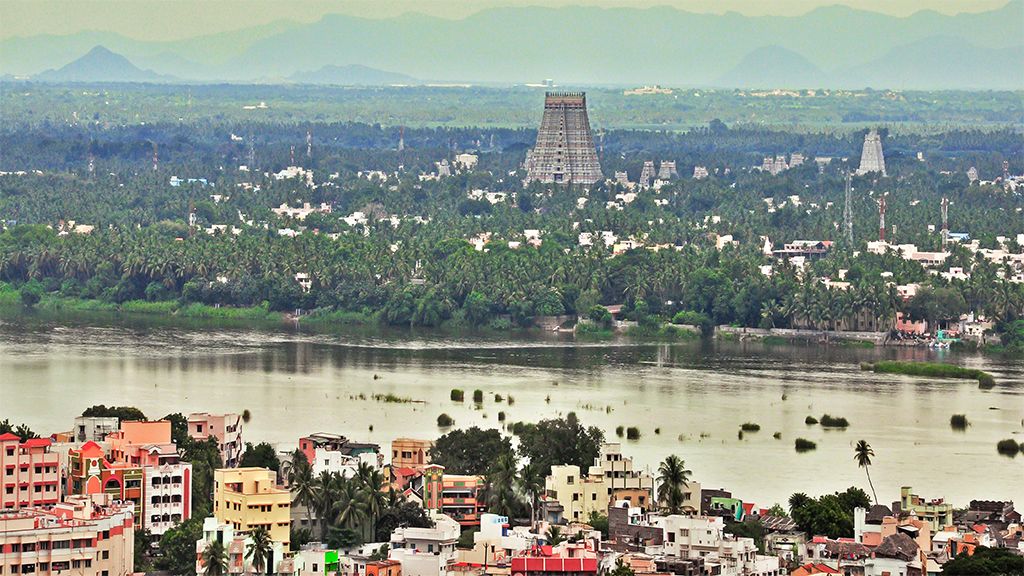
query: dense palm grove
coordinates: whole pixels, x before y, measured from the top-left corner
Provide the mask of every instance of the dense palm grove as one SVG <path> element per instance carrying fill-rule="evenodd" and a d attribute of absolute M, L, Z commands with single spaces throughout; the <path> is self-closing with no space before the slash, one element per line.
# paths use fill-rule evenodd
<path fill-rule="evenodd" d="M 680 314 L 704 324 L 885 330 L 901 307 L 915 317 L 942 320 L 973 310 L 1010 325 L 1024 314 L 1024 287 L 999 280 L 1000 269 L 957 248 L 949 264 L 973 269 L 970 280 L 948 282 L 894 255 L 864 254 L 865 241 L 877 239 L 877 198 L 887 194 L 889 241 L 939 249 L 940 198 L 950 199 L 950 230 L 969 233 L 985 247 L 996 247 L 995 237 L 1024 233 L 1023 198 L 997 185 L 970 183 L 964 172 L 973 165 L 988 180 L 1001 176 L 1004 159 L 1020 174 L 1024 138 L 1017 129 L 928 131 L 894 130 L 885 141 L 890 178 L 854 177 L 854 246 L 842 242 L 845 157 L 856 163 L 864 130 L 788 131 L 728 126 L 719 121 L 683 132 L 606 131 L 599 140 L 605 174 L 624 169 L 636 181 L 643 160 L 675 159 L 683 177 L 658 191 L 644 190 L 622 210 L 605 207 L 626 189 L 611 183 L 583 189 L 522 184 L 521 162 L 535 134 L 528 129 L 424 128 L 404 130 L 404 150 L 397 150 L 398 129 L 350 122 L 248 123 L 211 117 L 185 121 L 108 125 L 98 116 L 92 121 L 56 123 L 5 118 L 0 135 L 0 170 L 26 173 L 0 175 L 0 281 L 34 299 L 83 299 L 118 305 L 138 301 L 253 307 L 266 311 L 302 310 L 402 325 L 526 326 L 534 316 L 589 314 L 599 305 L 623 304 L 627 318 L 668 321 Z M 780 261 L 770 277 L 759 268 L 774 261 L 762 253 L 765 236 L 777 248 L 794 239 L 837 240 L 837 248 L 802 274 Z M 433 163 L 461 149 L 477 151 L 481 160 L 476 170 L 422 182 L 417 175 L 435 170 Z M 809 162 L 774 176 L 751 169 L 765 156 L 802 152 Z M 303 223 L 277 217 L 270 207 L 330 203 L 332 214 L 311 214 Z M 615 256 L 600 240 L 601 230 L 663 250 L 638 248 Z M 267 175 L 288 165 L 293 161 L 314 171 L 315 186 Z M 918 302 L 901 303 L 892 284 L 927 283 Z M 845 269 L 850 291 L 830 290 L 805 278 L 836 277 Z M 69 219 L 96 227 L 92 234 L 57 235 L 58 224 Z M 508 193 L 507 201 L 495 204 L 466 196 L 474 189 Z M 202 229 L 217 224 L 241 227 L 241 234 L 206 234 Z M 466 240 L 482 233 L 492 234 L 486 250 L 476 251 Z M 340 219 L 358 210 L 368 215 L 368 224 L 351 226 Z M 541 230 L 542 246 L 526 246 L 523 230 Z M 694 165 L 706 166 L 712 177 L 700 181 L 686 177 Z M 715 249 L 714 238 L 731 233 L 739 245 Z M 297 273 L 309 273 L 313 287 L 305 293 L 294 279 Z M 595 246 L 581 246 L 578 237 L 585 232 L 595 233 Z M 368 169 L 387 172 L 386 180 L 357 176 Z M 819 172 L 813 156 L 830 156 L 834 161 Z M 208 180 L 172 186 L 171 176 Z M 304 232 L 295 238 L 278 235 L 279 227 Z M 306 155 L 306 133 L 313 135 L 311 155 Z M 191 211 L 197 226 L 186 226 Z"/>

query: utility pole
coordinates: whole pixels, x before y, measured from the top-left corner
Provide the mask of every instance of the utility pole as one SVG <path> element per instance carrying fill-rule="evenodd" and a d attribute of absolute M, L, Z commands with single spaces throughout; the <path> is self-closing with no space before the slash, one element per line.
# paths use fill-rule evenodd
<path fill-rule="evenodd" d="M 941 232 L 942 236 L 942 248 L 944 249 L 948 241 L 948 206 L 949 202 L 947 197 L 943 197 L 940 204 L 941 208 L 942 226 Z"/>
<path fill-rule="evenodd" d="M 885 195 L 882 195 L 879 200 L 879 240 L 883 242 L 885 241 L 885 220 L 886 202 Z"/>
<path fill-rule="evenodd" d="M 844 231 L 849 250 L 853 250 L 854 241 L 853 240 L 853 225 L 852 202 L 851 174 L 848 167 L 846 173 L 845 189 L 844 212 Z"/>

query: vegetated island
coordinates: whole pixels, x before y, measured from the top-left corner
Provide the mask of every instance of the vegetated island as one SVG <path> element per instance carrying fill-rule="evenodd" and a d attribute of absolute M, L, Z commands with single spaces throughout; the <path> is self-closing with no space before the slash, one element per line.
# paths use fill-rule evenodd
<path fill-rule="evenodd" d="M 895 361 L 881 361 L 873 363 L 861 363 L 861 369 L 878 373 L 900 374 L 918 376 L 927 376 L 943 378 L 952 378 L 977 380 L 981 389 L 989 389 L 995 386 L 995 379 L 991 374 L 977 369 L 966 368 L 950 364 L 925 362 Z"/>

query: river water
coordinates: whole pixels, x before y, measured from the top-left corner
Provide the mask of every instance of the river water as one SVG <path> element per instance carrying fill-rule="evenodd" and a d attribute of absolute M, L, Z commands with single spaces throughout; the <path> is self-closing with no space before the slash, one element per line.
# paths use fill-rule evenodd
<path fill-rule="evenodd" d="M 622 443 L 624 452 L 652 471 L 667 454 L 679 454 L 705 488 L 727 488 L 740 498 L 768 506 L 800 491 L 815 495 L 856 485 L 868 489 L 865 474 L 853 461 L 853 444 L 865 438 L 877 453 L 870 471 L 881 502 L 895 501 L 903 484 L 927 498 L 943 497 L 962 507 L 972 499 L 1013 499 L 1024 505 L 1024 456 L 1009 458 L 996 454 L 996 441 L 1012 437 L 1024 443 L 1024 360 L 994 356 L 919 349 L 856 349 L 816 346 L 769 346 L 753 343 L 697 342 L 663 345 L 630 342 L 582 343 L 547 335 L 454 335 L 435 332 L 352 331 L 325 333 L 278 327 L 229 329 L 192 324 L 107 318 L 86 322 L 24 317 L 0 320 L 0 419 L 23 422 L 42 433 L 71 429 L 73 417 L 92 404 L 135 405 L 153 419 L 170 412 L 250 410 L 252 417 L 243 434 L 247 441 L 268 441 L 283 449 L 293 448 L 302 434 L 325 431 L 387 446 L 393 437 L 438 437 L 437 416 L 444 411 L 460 426 L 496 427 L 498 411 L 505 411 L 508 421 L 531 421 L 575 411 L 585 424 L 598 426 L 614 441 L 616 426 L 638 426 L 643 437 Z M 973 381 L 939 380 L 861 372 L 858 363 L 882 358 L 946 361 L 990 371 L 999 382 L 993 390 L 980 390 Z M 846 431 L 829 431 L 803 423 L 806 415 L 842 415 L 852 423 Z M 953 413 L 965 413 L 971 424 L 965 433 L 951 430 L 949 420 Z M 816 451 L 797 454 L 792 443 L 797 436 L 818 442 Z M 417 401 L 406 403 L 377 402 L 372 395 L 390 393 Z M 474 388 L 486 392 L 485 403 L 477 410 L 469 399 Z M 758 422 L 762 430 L 737 437 L 743 422 Z M 451 388 L 466 389 L 466 403 L 449 401 Z M 514 397 L 514 404 L 494 402 L 495 394 Z"/>

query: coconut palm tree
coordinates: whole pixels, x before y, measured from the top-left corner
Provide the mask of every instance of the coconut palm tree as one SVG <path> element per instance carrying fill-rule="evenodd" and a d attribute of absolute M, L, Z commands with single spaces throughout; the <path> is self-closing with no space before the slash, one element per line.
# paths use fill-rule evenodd
<path fill-rule="evenodd" d="M 378 470 L 371 470 L 364 480 L 362 487 L 363 494 L 362 498 L 368 521 L 367 527 L 370 532 L 369 537 L 372 538 L 376 531 L 376 524 L 380 515 L 388 505 L 389 497 L 382 489 L 386 483 L 383 474 Z"/>
<path fill-rule="evenodd" d="M 515 513 L 518 502 L 515 492 L 515 487 L 517 483 L 517 468 L 515 458 L 512 453 L 505 453 L 498 457 L 486 474 L 487 498 L 489 512 L 505 516 L 509 516 Z"/>
<path fill-rule="evenodd" d="M 555 525 L 551 525 L 548 529 L 545 535 L 545 539 L 549 546 L 555 546 L 559 544 L 565 540 L 561 533 L 561 529 Z"/>
<path fill-rule="evenodd" d="M 362 525 L 366 518 L 366 513 L 363 495 L 357 482 L 339 477 L 337 497 L 333 504 L 332 509 L 335 525 L 345 528 L 349 528 L 357 531 Z"/>
<path fill-rule="evenodd" d="M 692 472 L 686 468 L 683 460 L 675 455 L 670 455 L 659 465 L 658 488 L 658 502 L 665 507 L 670 514 L 678 514 L 682 512 L 682 506 L 684 498 L 683 488 L 687 486 Z"/>
<path fill-rule="evenodd" d="M 293 497 L 293 501 L 302 504 L 306 510 L 307 527 L 312 527 L 312 522 L 311 517 L 312 513 L 312 509 L 315 504 L 318 486 L 316 479 L 313 475 L 311 466 L 307 463 L 297 463 L 293 465 L 289 475 L 289 483 Z"/>
<path fill-rule="evenodd" d="M 216 540 L 207 544 L 202 554 L 202 561 L 205 566 L 203 574 L 206 576 L 224 576 L 228 569 L 228 558 L 227 553 L 222 542 Z"/>
<path fill-rule="evenodd" d="M 244 556 L 251 561 L 255 574 L 264 573 L 268 568 L 268 564 L 271 558 L 273 546 L 270 536 L 266 528 L 261 526 L 254 529 L 249 535 L 250 542 L 247 546 L 246 556 Z"/>
<path fill-rule="evenodd" d="M 539 467 L 535 464 L 531 463 L 526 465 L 521 469 L 518 480 L 519 486 L 523 493 L 528 496 L 531 516 L 531 526 L 536 520 L 536 512 L 538 501 L 538 495 L 544 490 L 544 479 Z"/>
<path fill-rule="evenodd" d="M 872 463 L 871 459 L 874 455 L 873 450 L 865 440 L 859 440 L 856 445 L 854 450 L 855 454 L 854 458 L 859 467 L 864 468 L 873 494 L 875 504 L 877 504 L 877 496 L 870 477 L 869 468 Z"/>

